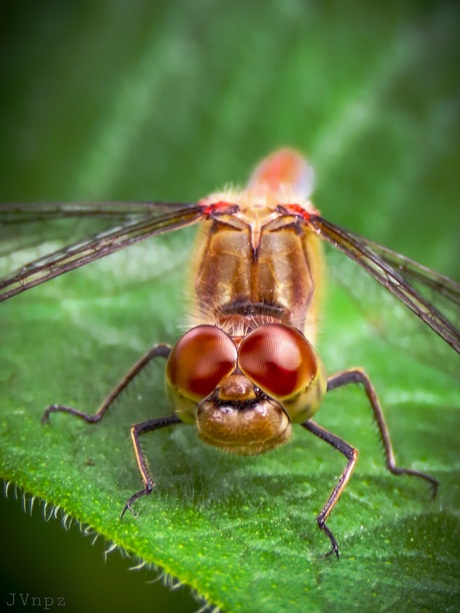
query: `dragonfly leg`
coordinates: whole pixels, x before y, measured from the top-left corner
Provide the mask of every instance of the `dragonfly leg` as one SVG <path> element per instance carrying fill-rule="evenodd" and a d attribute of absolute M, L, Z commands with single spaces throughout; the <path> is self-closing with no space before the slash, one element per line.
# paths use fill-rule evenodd
<path fill-rule="evenodd" d="M 425 473 L 415 470 L 397 467 L 389 433 L 377 395 L 368 377 L 364 371 L 358 368 L 354 368 L 348 370 L 342 371 L 332 376 L 328 379 L 327 390 L 328 392 L 342 386 L 350 384 L 362 384 L 366 395 L 369 401 L 383 446 L 384 450 L 387 469 L 394 475 L 400 475 L 404 474 L 424 479 L 430 484 L 432 491 L 432 497 L 434 498 L 438 492 L 439 482 L 435 478 Z"/>
<path fill-rule="evenodd" d="M 334 553 L 339 559 L 339 551 L 338 544 L 333 534 L 326 524 L 326 521 L 335 505 L 339 499 L 350 478 L 357 461 L 358 455 L 358 451 L 340 438 L 329 432 L 310 420 L 301 424 L 304 428 L 320 438 L 343 454 L 347 459 L 347 464 L 338 482 L 334 488 L 327 502 L 317 517 L 318 526 L 329 538 L 331 545 L 330 551 L 326 553 L 326 557 Z"/>
<path fill-rule="evenodd" d="M 141 447 L 140 440 L 140 436 L 149 432 L 172 425 L 183 423 L 176 415 L 148 420 L 132 426 L 131 431 L 131 436 L 137 463 L 144 484 L 144 488 L 130 496 L 125 505 L 121 514 L 121 519 L 128 510 L 136 516 L 138 515 L 132 510 L 132 504 L 141 497 L 150 494 L 155 486 L 155 484 L 149 472 L 146 459 Z"/>
<path fill-rule="evenodd" d="M 42 418 L 42 423 L 47 423 L 51 413 L 58 412 L 68 413 L 82 419 L 86 422 L 91 424 L 99 422 L 107 410 L 132 381 L 147 365 L 150 361 L 157 357 L 162 357 L 166 359 L 169 355 L 171 350 L 170 346 L 164 344 L 160 344 L 155 346 L 151 349 L 139 359 L 104 400 L 94 415 L 90 415 L 77 409 L 63 405 L 55 404 L 48 407 L 44 412 Z"/>

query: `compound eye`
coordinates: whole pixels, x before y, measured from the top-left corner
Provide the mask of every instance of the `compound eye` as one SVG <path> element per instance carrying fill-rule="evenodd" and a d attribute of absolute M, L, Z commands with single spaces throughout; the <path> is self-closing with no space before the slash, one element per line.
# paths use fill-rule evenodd
<path fill-rule="evenodd" d="M 314 351 L 311 345 L 299 331 L 292 327 L 280 324 L 268 324 L 259 327 L 252 332 L 241 342 L 238 353 L 238 364 L 243 373 L 270 396 L 279 399 L 287 398 L 307 388 L 311 380 L 315 377 L 318 367 Z"/>
<path fill-rule="evenodd" d="M 230 338 L 219 328 L 209 325 L 201 325 L 192 329 L 182 336 L 173 348 L 167 362 L 166 369 L 166 375 L 168 382 L 182 394 L 189 398 L 200 399 L 210 394 L 218 385 L 224 376 L 228 375 L 236 367 L 237 350 Z"/>

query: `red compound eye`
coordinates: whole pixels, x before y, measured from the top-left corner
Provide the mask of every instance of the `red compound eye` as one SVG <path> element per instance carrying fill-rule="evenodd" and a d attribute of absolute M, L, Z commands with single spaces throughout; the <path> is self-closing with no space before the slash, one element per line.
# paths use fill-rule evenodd
<path fill-rule="evenodd" d="M 317 364 L 314 352 L 310 344 L 302 334 L 294 328 L 280 324 L 269 324 L 261 326 L 253 331 L 241 342 L 238 353 L 238 364 L 243 373 L 268 394 L 278 399 L 287 398 L 306 388 L 317 372 Z"/>
<path fill-rule="evenodd" d="M 173 348 L 168 360 L 166 368 L 166 375 L 170 384 L 186 397 L 197 398 L 203 398 L 210 394 L 218 385 L 224 376 L 230 373 L 236 367 L 237 350 L 230 338 L 219 328 L 209 325 L 201 325 L 192 329 L 182 336 Z"/>

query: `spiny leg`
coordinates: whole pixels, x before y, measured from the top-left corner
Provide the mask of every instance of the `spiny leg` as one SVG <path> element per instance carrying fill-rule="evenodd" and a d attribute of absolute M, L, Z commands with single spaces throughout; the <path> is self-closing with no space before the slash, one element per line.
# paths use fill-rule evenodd
<path fill-rule="evenodd" d="M 48 407 L 44 412 L 42 419 L 42 423 L 48 423 L 50 414 L 56 412 L 65 412 L 80 418 L 86 422 L 91 424 L 99 422 L 105 413 L 113 403 L 139 373 L 139 372 L 145 368 L 152 359 L 159 357 L 167 358 L 171 351 L 170 345 L 160 344 L 154 347 L 139 359 L 104 400 L 94 415 L 90 415 L 77 409 L 63 405 L 55 404 Z"/>
<path fill-rule="evenodd" d="M 411 476 L 422 478 L 429 483 L 432 489 L 432 498 L 436 496 L 439 485 L 439 482 L 433 477 L 425 473 L 416 470 L 401 468 L 397 467 L 389 433 L 377 395 L 368 377 L 365 372 L 358 368 L 354 368 L 337 373 L 328 379 L 327 388 L 328 392 L 337 388 L 350 384 L 362 384 L 367 397 L 373 412 L 374 418 L 377 424 L 379 433 L 384 449 L 387 469 L 394 475 L 398 475 L 405 474 Z"/>
<path fill-rule="evenodd" d="M 309 420 L 301 424 L 302 427 L 314 434 L 343 454 L 347 459 L 347 464 L 338 482 L 332 492 L 327 502 L 317 517 L 318 526 L 328 537 L 331 543 L 331 550 L 325 554 L 327 556 L 334 554 L 339 558 L 339 551 L 338 544 L 333 534 L 326 524 L 326 521 L 335 505 L 339 499 L 350 478 L 357 461 L 358 455 L 358 451 L 340 438 L 336 436 Z"/>
<path fill-rule="evenodd" d="M 127 501 L 121 515 L 121 519 L 127 510 L 136 515 L 131 506 L 138 498 L 150 494 L 155 486 L 155 484 L 149 472 L 146 459 L 141 447 L 140 438 L 143 434 L 172 425 L 183 423 L 176 415 L 166 417 L 148 420 L 132 426 L 131 431 L 131 436 L 137 463 L 145 487 L 131 496 Z"/>

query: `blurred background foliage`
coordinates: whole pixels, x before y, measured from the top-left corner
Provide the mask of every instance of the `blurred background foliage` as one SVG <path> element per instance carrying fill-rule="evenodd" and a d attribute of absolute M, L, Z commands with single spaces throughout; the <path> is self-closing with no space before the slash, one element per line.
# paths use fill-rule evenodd
<path fill-rule="evenodd" d="M 225 0 L 160 1 L 156 0 L 72 1 L 43 0 L 39 3 L 3 0 L 1 4 L 0 201 L 156 200 L 193 201 L 229 181 L 244 182 L 250 169 L 260 157 L 281 145 L 291 145 L 305 151 L 315 166 L 318 182 L 314 200 L 326 217 L 458 279 L 460 254 L 458 205 L 460 156 L 459 131 L 460 56 L 459 9 L 456 2 L 398 2 L 271 0 L 266 2 Z M 197 604 L 182 590 L 172 593 L 160 584 L 146 584 L 149 573 L 127 573 L 130 564 L 115 553 L 103 564 L 100 544 L 93 547 L 74 529 L 65 534 L 57 522 L 43 523 L 39 512 L 28 518 L 15 503 L 1 500 L 3 590 L 67 596 L 81 610 L 123 610 L 134 605 L 137 610 L 197 610 Z"/>

